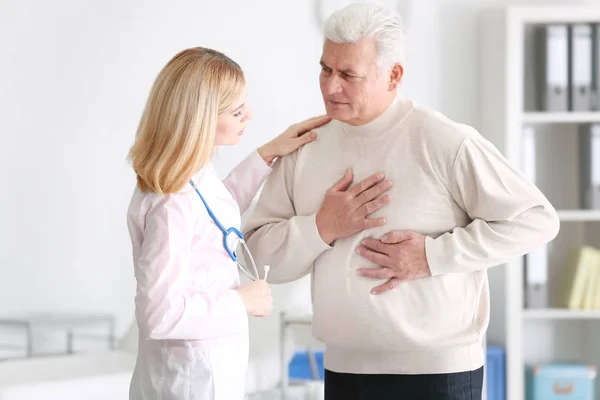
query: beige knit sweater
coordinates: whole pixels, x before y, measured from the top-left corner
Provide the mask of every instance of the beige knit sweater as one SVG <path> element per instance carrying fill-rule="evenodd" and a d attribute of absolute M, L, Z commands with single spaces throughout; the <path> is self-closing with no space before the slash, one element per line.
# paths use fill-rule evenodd
<path fill-rule="evenodd" d="M 365 125 L 356 127 L 334 121 L 319 129 L 319 138 L 297 152 L 278 161 L 245 228 L 248 243 L 259 265 L 271 265 L 270 281 L 284 283 L 311 273 L 314 310 L 313 330 L 315 337 L 326 344 L 325 367 L 333 371 L 351 373 L 404 374 L 449 373 L 476 369 L 485 363 L 482 342 L 490 316 L 487 269 L 522 255 L 556 237 L 559 224 L 555 210 L 538 189 L 531 183 L 473 128 L 451 121 L 441 114 L 399 97 L 379 118 Z M 386 225 L 335 241 L 331 247 L 322 241 L 314 220 L 327 190 L 340 179 L 348 167 L 353 169 L 356 183 L 375 172 L 383 171 L 393 183 L 391 203 L 372 216 L 386 216 Z M 413 230 L 426 235 L 426 255 L 433 276 L 403 283 L 393 290 L 380 295 L 370 295 L 370 289 L 383 282 L 358 276 L 355 269 L 374 265 L 354 251 L 364 237 L 378 238 L 392 230 Z"/>

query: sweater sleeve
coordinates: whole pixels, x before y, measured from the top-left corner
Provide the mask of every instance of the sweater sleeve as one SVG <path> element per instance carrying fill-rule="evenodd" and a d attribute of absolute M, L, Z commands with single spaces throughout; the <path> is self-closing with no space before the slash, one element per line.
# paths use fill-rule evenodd
<path fill-rule="evenodd" d="M 466 227 L 459 227 L 436 238 L 426 237 L 426 255 L 432 275 L 451 273 L 470 272 L 498 265 L 525 254 L 555 238 L 559 229 L 559 220 L 555 210 L 539 189 L 510 164 L 490 142 L 481 137 L 469 137 L 463 140 L 458 150 L 450 176 L 450 192 L 455 201 L 470 217 L 471 221 Z"/>
<path fill-rule="evenodd" d="M 233 335 L 243 332 L 247 323 L 246 309 L 240 296 L 235 290 L 201 291 L 191 284 L 190 268 L 192 243 L 196 220 L 194 216 L 193 197 L 178 194 L 165 196 L 157 204 L 152 207 L 146 217 L 142 243 L 138 262 L 135 271 L 137 286 L 135 301 L 137 318 L 142 336 L 147 339 L 162 340 L 167 339 L 190 340 L 201 340 Z M 205 262 L 211 262 L 209 256 Z"/>
<path fill-rule="evenodd" d="M 223 181 L 224 185 L 238 204 L 242 214 L 246 211 L 257 192 L 271 171 L 271 169 L 257 152 L 259 151 L 253 151 L 248 157 L 235 167 Z"/>
<path fill-rule="evenodd" d="M 296 215 L 293 201 L 292 190 L 296 152 L 279 159 L 274 165 L 273 171 L 267 180 L 254 210 L 250 216 L 244 228 L 247 243 L 254 257 L 258 267 L 262 269 L 264 265 L 270 265 L 269 281 L 276 283 L 282 283 L 292 281 L 300 278 L 311 272 L 315 259 L 331 247 L 322 241 L 316 225 L 316 214 L 306 215 Z M 262 275 L 264 271 L 258 271 Z"/>

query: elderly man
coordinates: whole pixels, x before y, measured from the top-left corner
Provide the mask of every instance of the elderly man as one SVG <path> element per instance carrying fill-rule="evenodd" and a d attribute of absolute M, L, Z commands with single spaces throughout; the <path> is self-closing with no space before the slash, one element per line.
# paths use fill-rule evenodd
<path fill-rule="evenodd" d="M 490 319 L 487 269 L 524 254 L 554 238 L 560 228 L 556 213 L 546 197 L 475 130 L 396 94 L 403 75 L 404 39 L 401 17 L 372 5 L 352 5 L 333 14 L 327 21 L 321 63 L 320 86 L 330 123 L 319 129 L 318 139 L 292 155 L 279 159 L 246 226 L 248 243 L 259 264 L 271 264 L 270 281 L 284 283 L 312 273 L 313 334 L 325 344 L 325 392 L 327 400 L 375 399 L 452 400 L 481 398 L 484 357 L 482 342 Z"/>

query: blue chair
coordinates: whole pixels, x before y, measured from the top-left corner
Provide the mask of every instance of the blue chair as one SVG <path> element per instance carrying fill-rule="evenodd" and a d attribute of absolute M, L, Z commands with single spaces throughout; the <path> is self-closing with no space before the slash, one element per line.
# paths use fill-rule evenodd
<path fill-rule="evenodd" d="M 293 381 L 318 380 L 324 380 L 324 371 L 323 356 L 324 352 L 321 350 L 315 351 L 311 349 L 306 350 L 297 350 L 289 364 L 288 370 L 290 380 Z"/>
<path fill-rule="evenodd" d="M 504 348 L 497 346 L 487 346 L 486 363 L 485 371 L 486 375 L 487 396 L 487 400 L 506 400 L 506 383 L 505 352 Z"/>

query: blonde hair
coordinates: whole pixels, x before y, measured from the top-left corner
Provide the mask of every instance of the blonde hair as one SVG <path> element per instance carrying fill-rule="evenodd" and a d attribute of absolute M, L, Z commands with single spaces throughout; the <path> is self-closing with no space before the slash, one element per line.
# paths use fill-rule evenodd
<path fill-rule="evenodd" d="M 128 157 L 137 176 L 137 184 L 142 191 L 150 191 L 160 194 L 173 193 L 182 189 L 196 172 L 202 168 L 210 159 L 214 149 L 218 115 L 227 110 L 241 94 L 245 86 L 245 80 L 243 72 L 239 65 L 223 54 L 215 50 L 197 47 L 184 50 L 175 55 L 160 72 L 154 83 L 138 127 L 134 143 L 129 152 Z"/>

